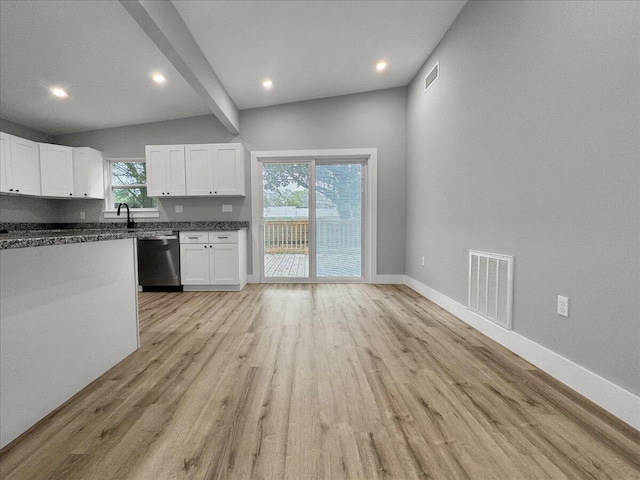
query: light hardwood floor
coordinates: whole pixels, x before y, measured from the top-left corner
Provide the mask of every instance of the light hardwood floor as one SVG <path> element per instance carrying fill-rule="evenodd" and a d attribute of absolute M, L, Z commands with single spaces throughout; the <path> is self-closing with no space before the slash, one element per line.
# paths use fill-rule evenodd
<path fill-rule="evenodd" d="M 0 452 L 0 479 L 12 479 L 309 479 L 627 479 L 640 478 L 640 434 L 406 287 L 361 285 L 277 285 L 249 285 L 241 292 L 140 293 L 141 348 Z"/>

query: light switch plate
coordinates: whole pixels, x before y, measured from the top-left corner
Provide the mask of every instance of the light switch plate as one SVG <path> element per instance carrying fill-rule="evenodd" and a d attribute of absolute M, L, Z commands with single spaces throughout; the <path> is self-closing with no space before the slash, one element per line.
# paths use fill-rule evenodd
<path fill-rule="evenodd" d="M 222 212 L 232 212 L 233 210 L 233 206 L 230 204 L 223 204 L 222 207 Z"/>
<path fill-rule="evenodd" d="M 181 205 L 176 205 L 175 208 L 175 212 L 178 213 L 183 213 L 183 206 Z"/>

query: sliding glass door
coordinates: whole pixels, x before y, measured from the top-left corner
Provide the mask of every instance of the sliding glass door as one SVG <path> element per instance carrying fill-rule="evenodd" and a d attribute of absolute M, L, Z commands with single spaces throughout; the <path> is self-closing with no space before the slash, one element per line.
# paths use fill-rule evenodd
<path fill-rule="evenodd" d="M 310 196 L 309 185 L 311 184 L 310 163 L 265 163 L 263 167 L 263 277 L 268 278 L 283 278 L 300 279 L 309 278 L 310 269 L 309 252 L 310 237 L 309 230 L 309 212 Z"/>
<path fill-rule="evenodd" d="M 362 221 L 362 163 L 328 163 L 326 164 L 316 164 L 315 187 L 315 243 L 316 271 L 317 277 L 328 278 L 359 278 L 363 276 L 362 267 L 363 262 L 362 247 L 363 226 Z"/>
<path fill-rule="evenodd" d="M 262 162 L 262 200 L 261 277 L 263 281 L 357 281 L 364 279 L 364 225 L 366 164 L 362 161 L 328 160 L 307 160 L 295 162 Z"/>

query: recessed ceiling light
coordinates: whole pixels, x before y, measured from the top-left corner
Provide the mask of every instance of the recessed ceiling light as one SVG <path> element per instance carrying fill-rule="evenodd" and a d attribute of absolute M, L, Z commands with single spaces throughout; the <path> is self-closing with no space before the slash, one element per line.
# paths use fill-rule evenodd
<path fill-rule="evenodd" d="M 55 88 L 51 88 L 51 92 L 57 97 L 62 99 L 66 99 L 69 98 L 69 94 L 63 89 L 59 87 L 53 87 Z"/>
<path fill-rule="evenodd" d="M 265 79 L 262 84 L 265 89 L 270 89 L 273 87 L 273 83 L 271 79 Z"/>
<path fill-rule="evenodd" d="M 152 73 L 152 78 L 155 82 L 159 84 L 163 84 L 166 82 L 166 78 L 160 73 L 154 73 L 153 75 Z"/>
<path fill-rule="evenodd" d="M 385 61 L 379 61 L 376 65 L 375 67 L 378 72 L 380 72 L 384 71 L 387 67 L 387 62 Z"/>

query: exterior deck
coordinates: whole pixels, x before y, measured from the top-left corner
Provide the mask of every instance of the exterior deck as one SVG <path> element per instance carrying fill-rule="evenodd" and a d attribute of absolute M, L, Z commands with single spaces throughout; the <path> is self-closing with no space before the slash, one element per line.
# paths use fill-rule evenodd
<path fill-rule="evenodd" d="M 309 258 L 308 254 L 280 253 L 282 254 L 265 254 L 265 277 L 270 277 L 303 278 L 309 276 Z"/>
<path fill-rule="evenodd" d="M 307 219 L 289 220 L 278 219 L 265 222 L 264 240 L 265 244 L 264 274 L 266 278 L 309 278 L 309 228 Z M 362 274 L 362 254 L 360 246 L 360 231 L 361 225 L 359 220 L 345 220 L 329 219 L 317 222 L 317 276 L 327 278 L 360 278 Z"/>
<path fill-rule="evenodd" d="M 317 271 L 318 277 L 335 278 L 358 278 L 362 276 L 361 265 L 361 252 L 355 249 L 350 251 L 343 251 L 336 253 L 318 253 L 317 258 Z M 265 253 L 265 266 L 264 270 L 266 278 L 302 278 L 309 277 L 309 255 L 301 253 L 279 253 L 273 254 Z"/>

